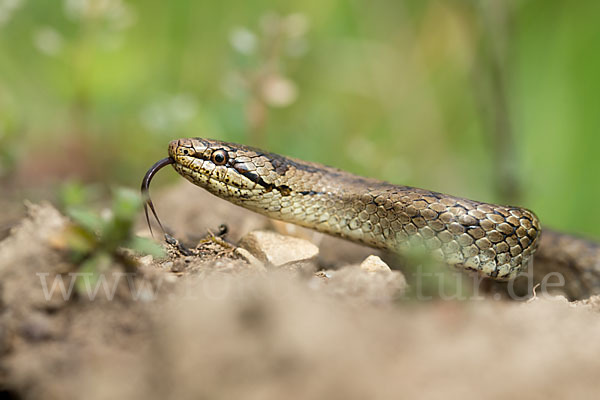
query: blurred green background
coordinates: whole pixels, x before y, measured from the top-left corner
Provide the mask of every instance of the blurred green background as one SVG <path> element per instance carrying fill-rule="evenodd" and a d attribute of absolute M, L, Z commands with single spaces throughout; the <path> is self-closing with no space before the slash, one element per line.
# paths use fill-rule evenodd
<path fill-rule="evenodd" d="M 0 178 L 4 193 L 51 189 L 67 179 L 137 186 L 149 165 L 165 155 L 167 142 L 176 137 L 203 136 L 258 145 L 272 151 L 329 164 L 374 177 L 491 202 L 508 202 L 532 208 L 547 225 L 600 238 L 599 183 L 600 111 L 600 1 L 567 2 L 555 0 L 372 0 L 235 1 L 147 0 L 0 0 Z M 181 180 L 174 173 L 164 174 L 161 182 Z"/>

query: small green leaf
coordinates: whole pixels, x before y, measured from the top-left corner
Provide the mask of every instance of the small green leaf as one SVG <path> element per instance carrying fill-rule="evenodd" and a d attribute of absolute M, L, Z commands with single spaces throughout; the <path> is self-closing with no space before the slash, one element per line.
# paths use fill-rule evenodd
<path fill-rule="evenodd" d="M 129 240 L 132 235 L 132 229 L 134 222 L 138 215 L 142 204 L 140 196 L 131 189 L 120 188 L 113 191 L 113 197 L 112 216 L 103 223 L 101 236 L 102 240 L 103 248 L 110 252 L 115 250 Z"/>
<path fill-rule="evenodd" d="M 84 262 L 82 264 L 78 272 L 82 275 L 77 276 L 75 287 L 78 293 L 82 295 L 85 294 L 87 295 L 93 292 L 100 278 L 100 274 L 108 271 L 112 262 L 112 258 L 108 253 L 100 252 L 95 255 Z"/>
<path fill-rule="evenodd" d="M 99 259 L 96 257 L 92 257 L 84 262 L 81 266 L 78 272 L 82 274 L 76 277 L 75 287 L 78 293 L 82 295 L 91 291 L 98 281 L 99 277 L 98 269 Z"/>
<path fill-rule="evenodd" d="M 93 233 L 97 233 L 101 230 L 103 223 L 102 219 L 95 213 L 89 210 L 85 209 L 81 207 L 73 207 L 67 209 L 66 214 L 72 218 L 74 222 L 81 226 L 83 228 Z"/>
<path fill-rule="evenodd" d="M 94 251 L 98 243 L 97 237 L 93 233 L 77 224 L 70 224 L 58 238 L 64 243 L 66 249 L 68 249 L 74 256 L 76 260 L 84 257 Z"/>
<path fill-rule="evenodd" d="M 85 187 L 81 184 L 77 182 L 68 182 L 61 186 L 59 190 L 59 199 L 63 207 L 67 208 L 75 206 L 80 206 L 87 202 L 87 193 Z"/>
<path fill-rule="evenodd" d="M 58 199 L 63 209 L 67 209 L 75 207 L 82 207 L 99 198 L 101 191 L 100 186 L 91 184 L 89 185 L 84 185 L 77 181 L 68 181 L 60 186 L 58 193 Z"/>
<path fill-rule="evenodd" d="M 113 195 L 113 212 L 116 219 L 133 221 L 136 217 L 142 205 L 142 201 L 139 194 L 131 189 L 127 188 L 117 188 Z"/>
<path fill-rule="evenodd" d="M 154 257 L 158 258 L 162 258 L 166 256 L 166 254 L 164 250 L 161 246 L 150 239 L 141 237 L 135 236 L 124 246 L 142 254 L 148 254 Z"/>

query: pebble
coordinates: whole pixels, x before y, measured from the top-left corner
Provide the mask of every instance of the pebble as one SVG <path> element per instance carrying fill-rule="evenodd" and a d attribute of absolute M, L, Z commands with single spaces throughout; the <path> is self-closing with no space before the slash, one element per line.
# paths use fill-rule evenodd
<path fill-rule="evenodd" d="M 148 266 L 152 264 L 154 260 L 153 256 L 151 255 L 147 255 L 139 258 L 139 263 L 144 266 Z"/>
<path fill-rule="evenodd" d="M 390 268 L 380 257 L 373 255 L 369 255 L 360 265 L 361 270 L 368 272 L 391 272 Z"/>
<path fill-rule="evenodd" d="M 262 272 L 266 271 L 264 264 L 247 250 L 241 247 L 237 247 L 234 252 L 237 255 L 242 259 L 247 262 L 248 266 L 252 269 L 257 271 Z"/>
<path fill-rule="evenodd" d="M 398 271 L 368 271 L 357 265 L 354 266 L 350 265 L 334 271 L 324 271 L 317 277 L 318 281 L 312 283 L 311 287 L 328 291 L 336 295 L 351 299 L 376 303 L 390 303 L 404 294 L 407 289 L 407 283 L 403 274 Z"/>
<path fill-rule="evenodd" d="M 44 341 L 56 336 L 57 333 L 55 328 L 47 316 L 40 314 L 33 314 L 20 323 L 20 329 L 21 335 L 29 341 L 34 342 Z"/>
<path fill-rule="evenodd" d="M 316 274 L 310 285 L 311 289 L 320 289 L 329 291 L 337 295 L 353 299 L 377 303 L 389 303 L 403 295 L 407 289 L 407 283 L 405 277 L 401 272 L 392 270 L 379 256 L 371 255 L 366 258 L 360 265 L 349 265 L 336 270 L 320 271 Z"/>
<path fill-rule="evenodd" d="M 315 271 L 316 267 L 316 262 L 319 252 L 318 247 L 309 241 L 297 238 L 286 236 L 270 231 L 253 231 L 245 235 L 241 240 L 239 246 L 246 250 L 259 260 L 271 267 L 292 269 L 311 273 Z"/>

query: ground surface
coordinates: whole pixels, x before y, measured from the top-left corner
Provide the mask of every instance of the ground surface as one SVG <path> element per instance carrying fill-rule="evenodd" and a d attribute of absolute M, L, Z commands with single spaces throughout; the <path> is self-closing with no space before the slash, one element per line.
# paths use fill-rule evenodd
<path fill-rule="evenodd" d="M 376 251 L 305 231 L 278 225 L 212 197 L 186 183 L 156 195 L 155 202 L 161 218 L 185 244 L 196 243 L 210 229 L 214 231 L 224 222 L 229 228 L 228 240 L 236 244 L 245 233 L 258 229 L 295 230 L 289 233 L 311 240 L 321 248 L 313 267 L 328 270 L 315 273 L 308 267 L 267 268 L 249 262 L 232 247 L 211 241 L 200 247 L 197 256 L 183 256 L 171 247 L 169 260 L 140 259 L 139 274 L 125 275 L 117 264 L 106 272 L 108 286 L 115 289 L 113 297 L 100 290 L 93 300 L 81 295 L 65 300 L 60 290 L 48 293 L 59 276 L 68 289 L 74 266 L 52 245 L 66 219 L 49 204 L 28 205 L 27 217 L 0 241 L 0 382 L 5 394 L 27 399 L 112 398 L 219 398 L 272 399 L 317 397 L 324 398 L 480 398 L 592 398 L 600 388 L 597 374 L 600 367 L 600 297 L 572 304 L 559 297 L 514 302 L 491 296 L 469 301 L 419 300 L 412 296 L 401 273 L 389 271 L 369 272 L 356 266 Z"/>

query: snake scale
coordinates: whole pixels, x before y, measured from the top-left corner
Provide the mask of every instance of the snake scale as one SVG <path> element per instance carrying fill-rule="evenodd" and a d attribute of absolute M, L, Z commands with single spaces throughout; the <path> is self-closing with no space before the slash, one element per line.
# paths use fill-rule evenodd
<path fill-rule="evenodd" d="M 190 138 L 171 141 L 168 147 L 169 157 L 157 162 L 147 173 L 141 188 L 146 193 L 151 179 L 158 170 L 169 164 L 189 181 L 230 202 L 272 218 L 314 229 L 321 232 L 402 254 L 415 248 L 423 248 L 448 265 L 500 281 L 514 278 L 531 262 L 541 240 L 540 222 L 533 212 L 523 208 L 484 203 L 417 188 L 402 186 L 359 176 L 328 166 L 286 157 L 243 145 L 202 138 Z M 587 264 L 582 266 L 570 259 L 563 260 L 570 270 L 590 281 L 596 279 L 600 288 L 600 251 L 595 244 L 589 242 Z M 554 240 L 579 240 L 568 236 L 549 232 L 549 237 Z M 154 207 L 148 197 L 147 203 L 156 217 Z M 560 255 L 551 259 L 560 261 Z"/>

